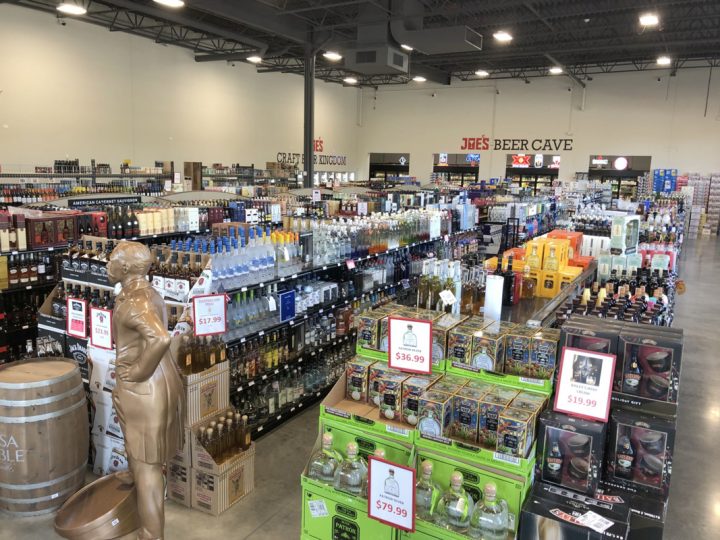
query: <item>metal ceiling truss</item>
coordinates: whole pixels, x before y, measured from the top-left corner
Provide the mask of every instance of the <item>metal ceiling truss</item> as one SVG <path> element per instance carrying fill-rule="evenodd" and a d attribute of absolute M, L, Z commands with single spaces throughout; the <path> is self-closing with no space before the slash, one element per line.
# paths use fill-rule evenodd
<path fill-rule="evenodd" d="M 343 69 L 342 64 L 330 63 L 318 55 L 316 77 L 341 84 L 344 77 L 354 76 L 361 87 L 408 83 L 415 74 L 432 73 L 463 81 L 478 80 L 474 73 L 478 69 L 489 71 L 489 79 L 514 78 L 524 80 L 548 75 L 550 65 L 559 64 L 566 74 L 580 84 L 597 74 L 661 69 L 655 63 L 658 54 L 666 54 L 673 59 L 673 65 L 661 68 L 674 74 L 680 69 L 716 66 L 720 60 L 720 0 L 467 0 L 419 0 L 424 8 L 421 24 L 429 29 L 463 24 L 485 37 L 483 51 L 429 55 L 412 52 L 409 74 L 364 75 Z M 149 0 L 86 0 L 89 13 L 81 19 L 114 31 L 122 31 L 147 38 L 161 44 L 178 46 L 194 51 L 196 61 L 245 61 L 250 54 L 259 54 L 264 60 L 257 68 L 259 73 L 276 72 L 303 74 L 303 52 L 306 42 L 316 48 L 352 48 L 357 41 L 360 13 L 373 7 L 378 21 L 363 20 L 363 24 L 401 22 L 402 0 L 192 0 L 181 10 L 166 9 Z M 58 0 L 0 0 L 54 14 Z M 660 27 L 644 29 L 638 23 L 639 13 L 656 10 L 661 20 Z M 511 44 L 499 44 L 490 37 L 497 29 L 507 29 L 514 37 Z"/>

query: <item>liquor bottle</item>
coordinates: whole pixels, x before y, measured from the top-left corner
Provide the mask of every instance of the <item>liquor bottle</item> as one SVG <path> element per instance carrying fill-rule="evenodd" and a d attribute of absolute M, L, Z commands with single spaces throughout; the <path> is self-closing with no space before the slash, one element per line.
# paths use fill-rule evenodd
<path fill-rule="evenodd" d="M 447 276 L 445 280 L 444 287 L 444 291 L 450 292 L 454 298 L 456 288 L 455 285 L 455 278 L 454 271 L 455 265 L 450 261 L 448 261 L 447 272 Z M 457 298 L 454 303 L 447 303 L 441 299 L 441 302 L 443 307 L 443 311 L 447 313 L 452 313 L 455 302 L 457 302 Z"/>
<path fill-rule="evenodd" d="M 638 347 L 632 345 L 630 361 L 625 370 L 623 377 L 623 392 L 632 394 L 636 394 L 639 392 L 641 379 L 643 374 L 643 370 L 640 365 L 638 359 Z"/>
<path fill-rule="evenodd" d="M 183 375 L 187 376 L 192 374 L 193 362 L 193 355 L 191 338 L 187 337 L 183 337 L 178 352 L 178 367 Z"/>
<path fill-rule="evenodd" d="M 358 455 L 358 445 L 354 442 L 348 442 L 346 449 L 346 459 L 342 462 L 337 470 L 334 480 L 335 489 L 352 495 L 361 497 L 365 495 L 366 491 L 367 475 L 367 465 L 364 459 Z"/>
<path fill-rule="evenodd" d="M 513 255 L 508 258 L 502 258 L 501 272 L 500 275 L 504 278 L 503 283 L 502 304 L 506 306 L 510 306 L 514 304 L 515 274 L 512 270 Z"/>
<path fill-rule="evenodd" d="M 546 270 L 555 272 L 559 271 L 559 261 L 556 255 L 556 246 L 549 246 L 549 251 L 548 255 L 545 259 L 544 265 Z"/>
<path fill-rule="evenodd" d="M 471 538 L 485 540 L 506 540 L 508 535 L 509 523 L 508 507 L 506 501 L 502 499 L 497 502 L 497 489 L 495 484 L 490 482 L 484 486 L 484 495 L 483 500 L 476 505 L 471 518 L 469 532 L 468 534 Z"/>
<path fill-rule="evenodd" d="M 527 264 L 531 270 L 542 270 L 541 260 L 538 254 L 538 247 L 537 243 L 533 243 L 531 250 L 531 252 L 528 256 L 527 260 Z"/>
<path fill-rule="evenodd" d="M 133 237 L 133 225 L 132 216 L 129 207 L 125 206 L 123 210 L 122 218 L 124 238 L 129 239 Z"/>
<path fill-rule="evenodd" d="M 438 503 L 436 513 L 436 524 L 444 528 L 463 534 L 467 532 L 470 524 L 470 519 L 473 512 L 473 500 L 463 487 L 463 475 L 458 471 L 454 471 L 451 476 L 449 489 L 443 494 Z"/>
<path fill-rule="evenodd" d="M 545 455 L 545 464 L 543 474 L 543 480 L 561 484 L 562 478 L 562 471 L 564 459 L 564 456 L 560 448 L 559 441 L 557 439 L 553 440 L 550 452 Z"/>
<path fill-rule="evenodd" d="M 131 207 L 130 221 L 132 225 L 132 237 L 137 237 L 141 236 L 139 220 L 133 209 Z"/>
<path fill-rule="evenodd" d="M 440 293 L 442 290 L 442 285 L 439 274 L 440 270 L 439 265 L 436 261 L 433 267 L 433 272 L 430 278 L 429 289 L 427 299 L 427 304 L 424 306 L 420 306 L 426 309 L 435 310 L 439 302 L 441 302 Z"/>
<path fill-rule="evenodd" d="M 621 478 L 632 480 L 633 476 L 633 471 L 632 469 L 635 458 L 635 452 L 630 437 L 626 434 L 619 437 L 617 445 L 616 454 L 615 476 Z"/>
<path fill-rule="evenodd" d="M 427 306 L 430 287 L 429 265 L 431 261 L 425 260 L 422 266 L 422 272 L 419 278 L 418 286 L 417 307 L 424 308 Z"/>
<path fill-rule="evenodd" d="M 535 297 L 537 286 L 537 280 L 530 275 L 531 270 L 529 264 L 526 264 L 524 268 L 523 273 L 521 284 L 521 289 L 520 297 L 523 299 L 531 299 Z"/>
<path fill-rule="evenodd" d="M 325 484 L 329 485 L 333 485 L 337 470 L 341 463 L 333 450 L 333 435 L 329 432 L 325 432 L 322 437 L 322 448 L 311 457 L 308 469 L 308 476 Z"/>
<path fill-rule="evenodd" d="M 416 484 L 415 490 L 416 508 L 416 517 L 432 523 L 434 511 L 441 494 L 441 490 L 432 479 L 433 463 L 428 460 L 422 461 L 420 479 Z"/>
<path fill-rule="evenodd" d="M 38 265 L 37 260 L 35 254 L 29 254 L 29 279 L 30 283 L 38 283 Z"/>
<path fill-rule="evenodd" d="M 11 255 L 9 260 L 8 269 L 8 282 L 10 287 L 14 287 L 20 285 L 20 269 L 16 256 Z"/>
<path fill-rule="evenodd" d="M 24 254 L 20 254 L 19 273 L 19 281 L 21 285 L 28 284 L 30 280 L 29 273 L 29 266 L 26 258 Z"/>

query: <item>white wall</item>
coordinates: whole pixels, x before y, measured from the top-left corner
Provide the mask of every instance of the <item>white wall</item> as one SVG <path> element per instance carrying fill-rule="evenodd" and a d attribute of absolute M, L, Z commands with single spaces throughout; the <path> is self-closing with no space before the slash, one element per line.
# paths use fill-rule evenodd
<path fill-rule="evenodd" d="M 572 178 L 576 171 L 587 171 L 590 154 L 652 155 L 652 168 L 677 168 L 683 171 L 711 172 L 720 170 L 720 72 L 716 71 L 711 87 L 707 116 L 704 117 L 708 75 L 708 69 L 679 70 L 677 77 L 668 77 L 668 71 L 602 75 L 587 83 L 584 110 L 580 110 L 583 91 L 566 77 L 533 78 L 530 84 L 515 80 L 487 81 L 440 87 L 412 83 L 407 88 L 390 87 L 363 91 L 363 125 L 359 134 L 358 155 L 366 172 L 369 152 L 410 152 L 410 174 L 425 179 L 432 170 L 432 153 L 461 153 L 462 138 L 487 136 L 491 139 L 573 138 L 573 152 L 548 152 L 562 155 L 560 178 Z M 495 151 L 481 152 L 480 178 L 504 176 L 506 154 L 519 152 Z"/>
<path fill-rule="evenodd" d="M 65 27 L 58 25 L 55 17 L 14 6 L 0 4 L 0 163 L 9 170 L 8 164 L 51 164 L 55 158 L 77 158 L 86 165 L 91 158 L 117 166 L 126 157 L 139 165 L 152 165 L 155 160 L 174 160 L 177 165 L 185 161 L 254 163 L 264 169 L 266 161 L 275 161 L 278 152 L 302 153 L 303 123 L 303 77 L 279 74 L 255 74 L 255 67 L 241 62 L 232 68 L 224 62 L 195 63 L 191 52 L 177 47 L 157 45 L 150 40 L 115 32 L 69 18 Z M 324 139 L 324 154 L 348 155 L 348 170 L 355 170 L 357 90 L 317 81 L 315 135 Z M 346 169 L 319 165 L 315 169 L 334 170 Z"/>

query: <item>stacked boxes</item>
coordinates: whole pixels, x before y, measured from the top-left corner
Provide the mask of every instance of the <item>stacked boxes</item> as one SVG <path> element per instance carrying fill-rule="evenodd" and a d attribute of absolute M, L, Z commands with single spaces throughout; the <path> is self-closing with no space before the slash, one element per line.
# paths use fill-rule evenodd
<path fill-rule="evenodd" d="M 711 177 L 708 198 L 707 215 L 704 230 L 707 230 L 709 235 L 716 235 L 718 231 L 718 226 L 720 223 L 720 174 L 713 174 Z"/>
<path fill-rule="evenodd" d="M 444 360 L 450 356 L 448 345 L 449 334 L 455 328 L 465 322 L 468 318 L 464 316 L 452 314 L 445 314 L 433 321 L 432 336 L 432 360 L 433 368 L 444 369 Z"/>

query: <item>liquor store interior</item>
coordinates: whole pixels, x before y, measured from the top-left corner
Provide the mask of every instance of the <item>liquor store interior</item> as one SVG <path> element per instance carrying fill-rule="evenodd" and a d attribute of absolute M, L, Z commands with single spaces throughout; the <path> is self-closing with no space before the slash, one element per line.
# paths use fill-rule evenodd
<path fill-rule="evenodd" d="M 710 0 L 673 2 L 564 0 L 509 2 L 405 0 L 305 0 L 226 2 L 205 0 L 0 0 L 0 352 L 0 540 L 206 539 L 210 538 L 332 540 L 711 540 L 720 530 L 720 470 L 713 461 L 720 441 L 717 305 L 711 292 L 720 288 L 720 80 L 714 75 L 720 58 L 720 3 Z"/>

